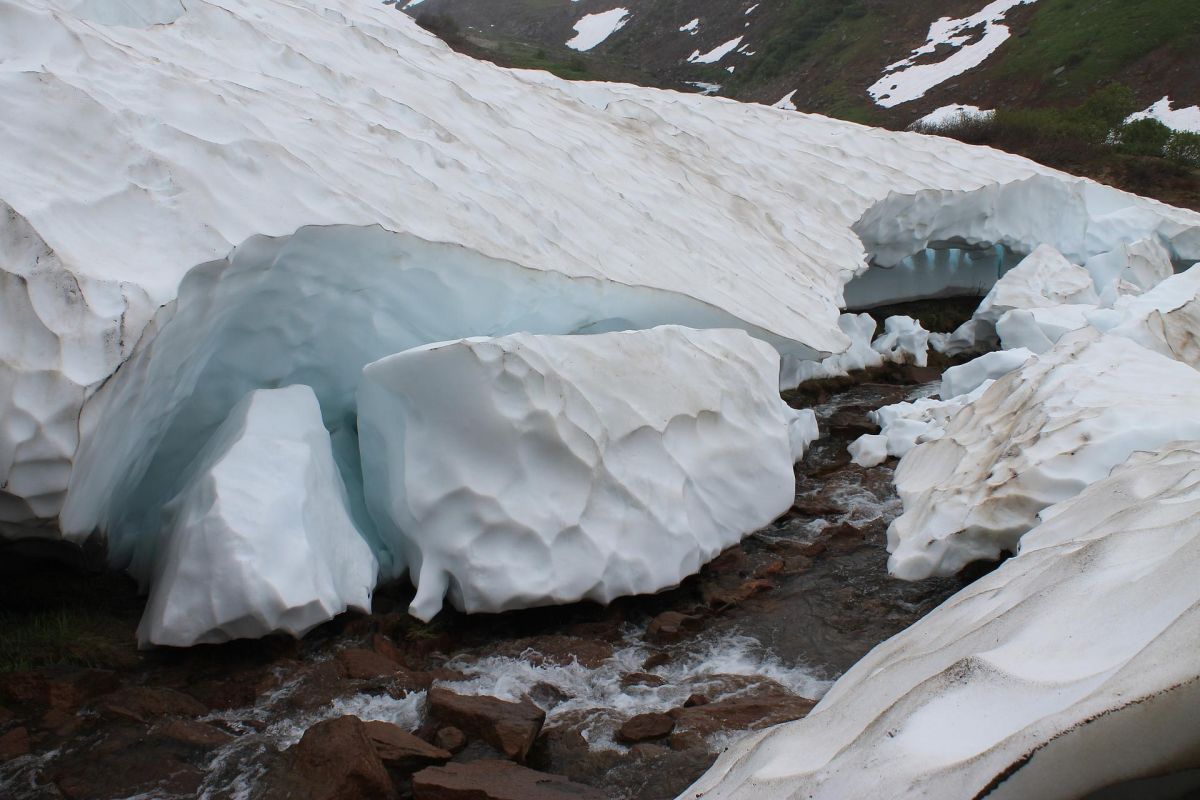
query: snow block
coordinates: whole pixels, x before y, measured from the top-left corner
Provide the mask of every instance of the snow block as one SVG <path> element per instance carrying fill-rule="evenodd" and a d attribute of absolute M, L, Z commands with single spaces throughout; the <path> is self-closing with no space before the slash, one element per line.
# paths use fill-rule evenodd
<path fill-rule="evenodd" d="M 905 580 L 953 574 L 974 560 L 997 558 L 1003 550 L 1014 551 L 1021 536 L 1033 526 L 1039 510 L 1073 496 L 1104 476 L 1136 450 L 1150 449 L 1180 438 L 1200 438 L 1200 420 L 1195 413 L 1195 398 L 1200 395 L 1200 372 L 1125 339 L 1089 329 L 1067 335 L 1052 349 L 1001 378 L 953 415 L 940 438 L 917 445 L 899 464 L 894 479 L 906 511 L 888 527 L 889 571 Z"/>
<path fill-rule="evenodd" d="M 1193 767 L 1200 740 L 1194 717 L 1200 698 L 1200 670 L 1194 657 L 1200 644 L 1200 442 L 1172 443 L 1156 454 L 1140 453 L 1074 498 L 1042 511 L 1043 522 L 1023 538 L 1018 555 L 956 594 L 916 624 L 877 647 L 847 672 L 806 718 L 751 735 L 734 744 L 683 797 L 711 800 L 828 800 L 886 796 L 890 798 L 1079 798 L 1110 785 Z"/>
<path fill-rule="evenodd" d="M 368 611 L 377 575 L 377 560 L 350 520 L 345 489 L 334 462 L 329 436 L 322 424 L 320 409 L 311 388 L 298 386 L 251 392 L 237 406 L 198 457 L 190 483 L 166 508 L 165 523 L 151 577 L 152 589 L 138 632 L 139 645 L 186 646 L 262 636 L 277 631 L 298 636 L 350 607 Z"/>
<path fill-rule="evenodd" d="M 793 445 L 813 433 L 813 414 L 791 411 L 777 393 L 778 357 L 773 349 L 738 330 L 698 331 L 669 325 L 647 331 L 578 336 L 513 335 L 497 338 L 473 338 L 415 348 L 367 365 L 359 391 L 359 430 L 367 505 L 382 535 L 406 556 L 417 593 L 409 612 L 427 621 L 441 609 L 445 595 L 460 611 L 487 612 L 589 599 L 605 604 L 618 596 L 656 591 L 675 585 L 743 536 L 784 513 L 794 500 Z"/>

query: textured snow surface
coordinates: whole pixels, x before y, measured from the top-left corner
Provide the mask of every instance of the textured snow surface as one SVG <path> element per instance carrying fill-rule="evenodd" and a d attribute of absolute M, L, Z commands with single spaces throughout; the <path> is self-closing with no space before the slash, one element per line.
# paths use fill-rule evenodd
<path fill-rule="evenodd" d="M 573 27 L 576 32 L 575 36 L 566 42 L 567 47 L 580 51 L 587 51 L 597 46 L 618 30 L 625 26 L 631 18 L 630 12 L 624 8 L 615 8 L 608 11 L 586 15 L 576 22 Z"/>
<path fill-rule="evenodd" d="M 792 465 L 816 432 L 812 412 L 794 412 L 779 399 L 777 352 L 739 330 L 698 331 L 672 326 L 643 331 L 569 337 L 520 335 L 431 344 L 368 364 L 359 393 L 359 423 L 367 503 L 382 535 L 406 558 L 418 590 L 409 611 L 428 620 L 441 608 L 444 595 L 461 611 L 486 612 L 587 599 L 605 603 L 621 595 L 653 592 L 676 584 L 726 548 L 787 510 L 795 498 Z"/>
<path fill-rule="evenodd" d="M 994 0 L 978 12 L 962 19 L 940 18 L 931 24 L 926 44 L 912 52 L 910 57 L 885 67 L 885 74 L 867 90 L 878 105 L 889 108 L 921 97 L 929 90 L 982 63 L 1010 37 L 1011 30 L 1001 23 L 1008 12 L 1019 5 L 1031 4 L 1037 0 Z M 931 62 L 925 58 L 936 55 L 939 47 L 953 47 L 953 52 L 939 61 Z"/>
<path fill-rule="evenodd" d="M 0 90 L 11 113 L 0 114 L 0 257 L 4 310 L 0 317 L 0 520 L 5 535 L 57 535 L 58 519 L 76 541 L 98 528 L 116 542 L 116 563 L 126 563 L 163 503 L 179 491 L 168 465 L 188 462 L 246 391 L 295 383 L 314 387 L 355 507 L 354 389 L 361 364 L 408 347 L 463 336 L 514 332 L 569 333 L 671 323 L 743 328 L 775 345 L 788 360 L 838 353 L 851 344 L 837 325 L 842 286 L 872 258 L 892 265 L 936 242 L 1001 243 L 1021 253 L 1047 242 L 1078 263 L 1136 239 L 1157 236 L 1176 258 L 1200 256 L 1200 217 L 1092 184 L 995 151 L 746 104 L 620 85 L 563 82 L 543 72 L 503 70 L 456 54 L 388 6 L 348 1 L 217 0 L 185 4 L 173 22 L 158 19 L 170 3 L 130 0 L 77 11 L 75 0 L 0 0 Z M 448 304 L 481 276 L 507 302 Z M 100 8 L 136 10 L 138 25 L 94 22 Z M 567 292 L 571 314 L 552 315 L 549 297 Z M 79 130 L 104 131 L 80 146 Z"/>
<path fill-rule="evenodd" d="M 1165 96 L 1145 110 L 1131 115 L 1126 122 L 1130 122 L 1147 118 L 1155 119 L 1174 130 L 1179 131 L 1200 133 L 1200 106 L 1191 106 L 1179 108 L 1172 108 L 1173 104 L 1169 96 Z"/>
<path fill-rule="evenodd" d="M 1019 555 L 959 592 L 922 620 L 876 648 L 844 675 L 805 719 L 752 735 L 727 749 L 711 770 L 680 797 L 780 799 L 872 797 L 917 798 L 1077 798 L 1114 783 L 1194 766 L 1200 739 L 1194 716 L 1200 697 L 1200 671 L 1192 655 L 1200 644 L 1200 443 L 1171 444 L 1155 455 L 1139 454 L 1075 498 L 1043 510 L 1044 522 L 1023 538 Z"/>
<path fill-rule="evenodd" d="M 315 395 L 306 385 L 279 389 L 254 391 L 237 405 L 192 466 L 186 487 L 166 508 L 164 528 L 152 572 L 152 588 L 138 633 L 140 644 L 181 646 L 260 637 L 279 630 L 298 636 L 350 607 L 368 611 L 379 565 L 351 520 L 346 495 Z"/>
<path fill-rule="evenodd" d="M 1104 476 L 1136 450 L 1152 449 L 1175 439 L 1200 438 L 1200 417 L 1195 414 L 1195 398 L 1200 396 L 1200 373 L 1184 364 L 1151 351 L 1126 339 L 1087 329 L 1063 337 L 1054 348 L 1003 377 L 952 417 L 940 439 L 919 444 L 899 463 L 894 479 L 906 511 L 889 526 L 889 571 L 904 579 L 953 574 L 973 560 L 997 558 L 1003 550 L 1012 552 L 1041 509 L 1071 497 Z"/>
<path fill-rule="evenodd" d="M 880 366 L 884 363 L 913 363 L 924 367 L 927 363 L 930 334 L 922 328 L 918 322 L 907 316 L 894 316 L 886 318 L 884 333 L 875 339 L 876 322 L 868 313 L 840 315 L 837 326 L 850 338 L 851 344 L 844 352 L 829 356 L 819 361 L 789 359 L 784 362 L 781 378 L 781 387 L 791 388 L 810 380 L 844 376 L 861 370 Z"/>

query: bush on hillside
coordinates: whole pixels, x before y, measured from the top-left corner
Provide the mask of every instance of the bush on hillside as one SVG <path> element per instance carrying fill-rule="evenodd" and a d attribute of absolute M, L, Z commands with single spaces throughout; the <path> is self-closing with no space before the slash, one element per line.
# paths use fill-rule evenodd
<path fill-rule="evenodd" d="M 1177 132 L 1172 136 L 1165 149 L 1165 156 L 1172 161 L 1193 168 L 1200 167 L 1200 133 L 1184 132 Z"/>
<path fill-rule="evenodd" d="M 1123 152 L 1135 155 L 1160 156 L 1164 154 L 1173 134 L 1172 130 L 1156 119 L 1146 118 L 1123 125 L 1118 132 L 1117 139 L 1118 148 Z"/>

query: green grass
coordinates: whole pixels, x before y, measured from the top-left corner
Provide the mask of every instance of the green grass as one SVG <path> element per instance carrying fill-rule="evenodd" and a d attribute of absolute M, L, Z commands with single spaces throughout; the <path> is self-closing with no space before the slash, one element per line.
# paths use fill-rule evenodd
<path fill-rule="evenodd" d="M 1200 9 L 1195 0 L 1040 0 L 1032 7 L 1033 17 L 1028 34 L 1010 39 L 993 71 L 996 80 L 1037 79 L 1047 86 L 1050 96 L 1065 96 L 1091 92 L 1143 56 L 1167 44 L 1184 52 L 1200 46 Z"/>
<path fill-rule="evenodd" d="M 119 669 L 139 663 L 134 634 L 144 603 L 137 593 L 136 585 L 126 576 L 108 572 L 94 573 L 35 562 L 22 563 L 19 556 L 10 551 L 0 550 L 0 558 L 7 559 L 6 568 L 0 576 L 0 673 L 51 667 L 87 667 Z"/>

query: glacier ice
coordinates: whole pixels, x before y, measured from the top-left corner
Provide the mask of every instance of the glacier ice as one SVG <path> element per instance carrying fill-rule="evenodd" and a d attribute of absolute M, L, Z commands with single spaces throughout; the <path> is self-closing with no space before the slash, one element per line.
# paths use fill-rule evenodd
<path fill-rule="evenodd" d="M 1193 767 L 1200 742 L 1193 712 L 1200 701 L 1200 672 L 1194 658 L 1200 634 L 1200 442 L 1167 443 L 1156 453 L 1139 453 L 1074 498 L 1042 510 L 1042 523 L 1023 537 L 1018 555 L 956 594 L 916 624 L 875 648 L 838 680 L 807 718 L 748 736 L 729 748 L 706 775 L 680 796 L 711 800 L 875 797 L 914 798 L 1079 798 L 1107 786 Z"/>
<path fill-rule="evenodd" d="M 314 393 L 306 385 L 253 391 L 238 403 L 187 471 L 189 477 L 182 491 L 165 506 L 163 530 L 153 560 L 150 595 L 137 633 L 140 644 L 182 646 L 258 637 L 280 630 L 298 636 L 350 607 L 369 612 L 379 564 L 351 520 L 346 494 Z"/>
<path fill-rule="evenodd" d="M 950 419 L 941 438 L 919 444 L 898 465 L 894 479 L 905 510 L 888 529 L 889 571 L 904 579 L 953 574 L 972 561 L 997 558 L 1003 551 L 1013 551 L 1042 508 L 1074 496 L 1138 450 L 1152 449 L 1175 439 L 1200 438 L 1200 420 L 1194 412 L 1195 398 L 1200 395 L 1200 372 L 1122 338 L 1087 329 L 1064 336 L 1055 347 L 1000 379 Z"/>
<path fill-rule="evenodd" d="M 4 536 L 55 535 L 60 514 L 73 541 L 93 532 L 132 540 L 113 521 L 139 510 L 135 484 L 174 447 L 194 452 L 246 390 L 283 385 L 262 344 L 245 339 L 239 378 L 211 383 L 223 396 L 184 436 L 181 408 L 202 405 L 143 367 L 118 368 L 134 351 L 190 315 L 171 310 L 189 270 L 230 257 L 273 256 L 255 237 L 287 238 L 309 228 L 343 226 L 363 234 L 345 237 L 336 270 L 377 277 L 346 282 L 353 293 L 397 266 L 375 243 L 386 233 L 535 273 L 593 285 L 588 317 L 600 321 L 630 316 L 607 310 L 611 294 L 640 288 L 649 302 L 690 306 L 782 345 L 785 363 L 841 352 L 851 343 L 837 325 L 844 286 L 872 260 L 892 265 L 929 245 L 1004 246 L 1019 254 L 1047 242 L 1080 264 L 1123 243 L 1155 236 L 1175 259 L 1200 256 L 1200 218 L 994 151 L 758 106 L 629 86 L 564 82 L 545 73 L 501 69 L 460 56 L 389 8 L 349 0 L 176 3 L 171 0 L 0 0 L 0 89 L 11 112 L 0 116 L 0 190 L 5 310 L 0 321 L 0 521 Z M 214 324 L 175 333 L 219 354 L 205 370 L 182 361 L 184 386 L 237 356 L 203 338 L 229 330 Z M 345 440 L 346 406 L 315 385 L 344 471 L 355 463 Z M 119 429 L 117 478 L 82 474 L 105 468 L 87 431 Z M 502 309 L 484 326 L 443 331 L 437 338 L 510 332 Z M 339 372 L 338 336 L 312 337 L 335 362 L 305 368 Z M 348 344 L 374 358 L 423 341 Z M 151 414 L 137 418 L 94 393 L 101 386 Z M 700 324 L 657 309 L 636 324 Z M 106 131 L 79 149 L 79 129 Z M 118 543 L 118 563 L 128 560 L 128 547 Z"/>
<path fill-rule="evenodd" d="M 359 391 L 359 423 L 366 501 L 381 534 L 409 566 L 417 591 L 409 612 L 426 621 L 439 612 L 445 595 L 460 611 L 487 612 L 589 599 L 604 603 L 622 595 L 653 592 L 675 585 L 740 538 L 785 512 L 794 500 L 793 462 L 816 433 L 813 412 L 793 412 L 778 396 L 778 356 L 772 348 L 738 330 L 700 331 L 670 326 L 648 330 L 580 336 L 515 335 L 428 344 L 368 364 Z"/>

